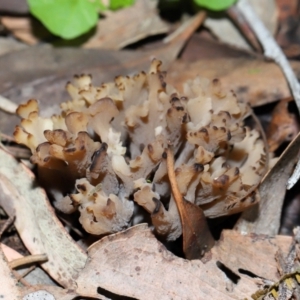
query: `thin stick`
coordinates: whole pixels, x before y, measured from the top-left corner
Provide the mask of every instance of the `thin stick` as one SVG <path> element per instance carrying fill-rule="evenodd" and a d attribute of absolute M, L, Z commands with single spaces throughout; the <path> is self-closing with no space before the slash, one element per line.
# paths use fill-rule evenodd
<path fill-rule="evenodd" d="M 0 95 L 0 109 L 6 112 L 11 114 L 15 114 L 16 112 L 17 107 L 19 106 L 10 100 Z"/>
<path fill-rule="evenodd" d="M 35 269 L 35 266 L 30 267 L 26 272 L 23 273 L 25 274 L 19 274 L 18 271 L 12 270 L 13 273 L 17 281 L 21 282 L 24 286 L 29 286 L 27 287 L 31 286 L 27 280 L 22 277 L 24 277 L 33 270 Z"/>
<path fill-rule="evenodd" d="M 48 258 L 46 254 L 40 254 L 36 255 L 31 255 L 17 259 L 13 260 L 14 261 L 9 262 L 9 266 L 13 269 L 18 267 L 21 266 L 29 264 L 38 263 L 44 262 L 48 260 Z"/>

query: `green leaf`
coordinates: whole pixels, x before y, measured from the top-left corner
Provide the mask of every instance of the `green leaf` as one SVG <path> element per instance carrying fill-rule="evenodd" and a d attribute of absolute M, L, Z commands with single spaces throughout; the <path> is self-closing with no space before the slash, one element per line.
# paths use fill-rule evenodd
<path fill-rule="evenodd" d="M 95 0 L 91 2 L 95 5 L 96 9 L 96 10 L 100 11 L 104 11 L 108 9 L 108 6 L 104 5 L 102 2 L 102 0 Z"/>
<path fill-rule="evenodd" d="M 66 39 L 71 39 L 79 36 L 87 32 L 97 24 L 98 16 L 96 9 L 95 4 L 88 0 L 28 0 L 31 13 L 45 25 L 45 27 L 54 34 Z"/>
<path fill-rule="evenodd" d="M 194 0 L 194 2 L 200 6 L 207 8 L 207 9 L 216 11 L 225 10 L 231 6 L 237 1 L 235 0 Z"/>
<path fill-rule="evenodd" d="M 135 2 L 135 0 L 111 0 L 110 3 L 109 8 L 112 10 L 116 10 L 121 8 L 130 6 L 134 4 Z"/>

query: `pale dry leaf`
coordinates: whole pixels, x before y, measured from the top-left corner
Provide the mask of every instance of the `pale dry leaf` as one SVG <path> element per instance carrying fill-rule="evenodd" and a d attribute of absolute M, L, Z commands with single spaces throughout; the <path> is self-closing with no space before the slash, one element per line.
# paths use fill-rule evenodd
<path fill-rule="evenodd" d="M 33 174 L 26 166 L 18 162 L 10 155 L 4 151 L 0 149 L 0 189 L 1 193 L 0 204 L 9 215 L 16 215 L 15 225 L 23 242 L 31 254 L 38 254 L 45 253 L 48 257 L 48 262 L 41 265 L 49 275 L 64 287 L 74 288 L 74 282 L 76 277 L 85 264 L 87 256 L 76 244 L 68 234 L 55 215 L 54 211 L 49 202 L 43 189 L 38 186 Z"/>
<path fill-rule="evenodd" d="M 299 131 L 299 127 L 297 119 L 295 114 L 289 113 L 288 108 L 288 104 L 293 98 L 288 98 L 280 101 L 275 107 L 272 112 L 271 120 L 266 131 L 267 139 L 269 147 L 269 152 L 274 152 L 282 143 L 293 140 L 296 136 Z"/>
<path fill-rule="evenodd" d="M 149 36 L 158 34 L 167 33 L 170 29 L 170 25 L 161 19 L 156 8 L 158 3 L 157 0 L 152 1 L 146 0 L 137 0 L 134 5 L 115 12 L 110 12 L 108 16 L 104 19 L 100 19 L 96 28 L 96 32 L 83 46 L 86 48 L 95 48 L 112 49 L 116 50 L 138 41 Z"/>
<path fill-rule="evenodd" d="M 237 232 L 232 230 L 224 230 L 220 239 L 212 250 L 212 258 L 221 262 L 233 272 L 240 275 L 244 272 L 249 274 L 252 273 L 254 278 L 255 276 L 265 278 L 276 282 L 280 277 L 278 270 L 278 264 L 276 259 L 276 255 L 279 249 L 285 256 L 289 251 L 290 246 L 292 243 L 292 238 L 288 236 L 279 236 L 271 237 L 264 235 L 249 234 L 244 236 Z"/>
<path fill-rule="evenodd" d="M 16 300 L 21 299 L 21 290 L 10 268 L 9 268 L 7 259 L 6 259 L 1 247 L 0 248 L 0 272 L 1 284 L 0 295 L 0 299 L 9 299 Z"/>
<path fill-rule="evenodd" d="M 35 285 L 37 286 L 26 287 L 28 288 L 22 290 L 22 300 L 42 300 L 40 299 L 47 300 L 71 300 L 78 296 L 79 295 L 74 292 L 69 290 L 63 289 L 59 287 L 42 285 Z"/>
<path fill-rule="evenodd" d="M 204 263 L 199 260 L 190 261 L 177 257 L 167 250 L 153 235 L 147 225 L 141 224 L 119 233 L 105 237 L 91 246 L 88 250 L 89 258 L 84 269 L 80 274 L 77 280 L 77 293 L 83 295 L 94 297 L 99 296 L 96 289 L 101 288 L 118 295 L 132 297 L 139 299 L 145 299 L 146 294 L 148 299 L 171 299 L 175 300 L 184 299 L 220 299 L 224 300 L 229 299 L 240 299 L 248 297 L 257 289 L 256 284 L 250 279 L 241 275 L 241 280 L 236 284 L 232 283 L 218 267 L 216 260 L 211 259 Z"/>
<path fill-rule="evenodd" d="M 15 37 L 29 45 L 35 45 L 39 43 L 42 38 L 49 37 L 50 33 L 39 24 L 38 21 L 33 19 L 29 16 L 1 16 L 1 22 L 7 30 L 9 30 Z"/>
<path fill-rule="evenodd" d="M 286 183 L 292 172 L 295 163 L 299 155 L 300 139 L 300 132 L 282 154 L 277 162 L 271 170 L 265 175 L 259 188 L 259 191 L 261 198 L 260 202 L 244 212 L 236 225 L 236 229 L 243 234 L 251 233 L 260 234 L 266 234 L 272 236 L 276 235 L 279 231 L 282 207 L 286 191 Z"/>
<path fill-rule="evenodd" d="M 251 48 L 245 39 L 242 33 L 237 28 L 232 21 L 227 18 L 213 18 L 209 17 L 211 18 L 207 18 L 204 25 L 211 30 L 216 37 L 221 41 L 244 49 L 251 50 Z M 277 28 L 277 15 L 276 4 L 274 0 L 265 0 L 263 3 L 259 0 L 249 0 L 255 10 L 266 25 L 269 30 L 274 34 Z"/>

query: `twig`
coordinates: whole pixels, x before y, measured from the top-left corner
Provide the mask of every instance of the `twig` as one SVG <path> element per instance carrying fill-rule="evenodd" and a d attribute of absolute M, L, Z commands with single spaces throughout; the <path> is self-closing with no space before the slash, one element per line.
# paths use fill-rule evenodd
<path fill-rule="evenodd" d="M 17 259 L 13 260 L 14 261 L 9 262 L 9 266 L 13 269 L 18 267 L 21 266 L 29 264 L 38 263 L 44 262 L 48 260 L 48 258 L 46 254 L 40 254 L 36 255 L 31 255 Z"/>
<path fill-rule="evenodd" d="M 10 100 L 0 95 L 0 109 L 6 112 L 11 114 L 15 114 L 16 112 L 17 107 L 19 106 Z"/>
<path fill-rule="evenodd" d="M 32 285 L 27 281 L 27 280 L 22 277 L 24 277 L 28 274 L 33 270 L 35 269 L 35 266 L 30 267 L 26 272 L 23 273 L 25 274 L 19 274 L 18 271 L 12 270 L 13 273 L 17 281 L 22 283 L 24 286 L 28 286 L 28 287 Z"/>
<path fill-rule="evenodd" d="M 265 56 L 272 58 L 281 68 L 287 80 L 299 111 L 300 111 L 300 85 L 286 57 L 281 49 L 271 34 L 257 15 L 254 11 L 248 0 L 239 0 L 236 6 L 242 13 L 247 21 L 249 23 L 263 47 Z M 295 169 L 293 174 L 290 178 L 287 183 L 287 189 L 291 189 L 300 178 L 300 160 Z"/>

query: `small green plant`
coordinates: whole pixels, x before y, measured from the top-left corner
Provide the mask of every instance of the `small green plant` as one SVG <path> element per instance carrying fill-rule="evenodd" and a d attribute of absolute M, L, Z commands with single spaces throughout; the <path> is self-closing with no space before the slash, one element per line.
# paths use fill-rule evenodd
<path fill-rule="evenodd" d="M 39 19 L 50 32 L 65 39 L 70 39 L 75 38 L 87 32 L 97 24 L 99 12 L 107 9 L 114 10 L 132 5 L 136 0 L 111 0 L 108 7 L 103 4 L 101 0 L 28 0 L 30 11 L 37 19 Z"/>
<path fill-rule="evenodd" d="M 133 5 L 136 0 L 110 0 L 108 6 L 103 5 L 102 0 L 28 0 L 30 11 L 37 19 L 39 19 L 50 32 L 65 39 L 73 39 L 87 32 L 97 24 L 98 18 L 98 13 L 105 10 L 115 10 Z M 199 6 L 213 11 L 225 10 L 236 2 L 236 0 L 192 0 Z"/>
<path fill-rule="evenodd" d="M 194 0 L 195 3 L 200 6 L 210 10 L 217 11 L 225 10 L 226 9 L 233 5 L 237 0 Z"/>

